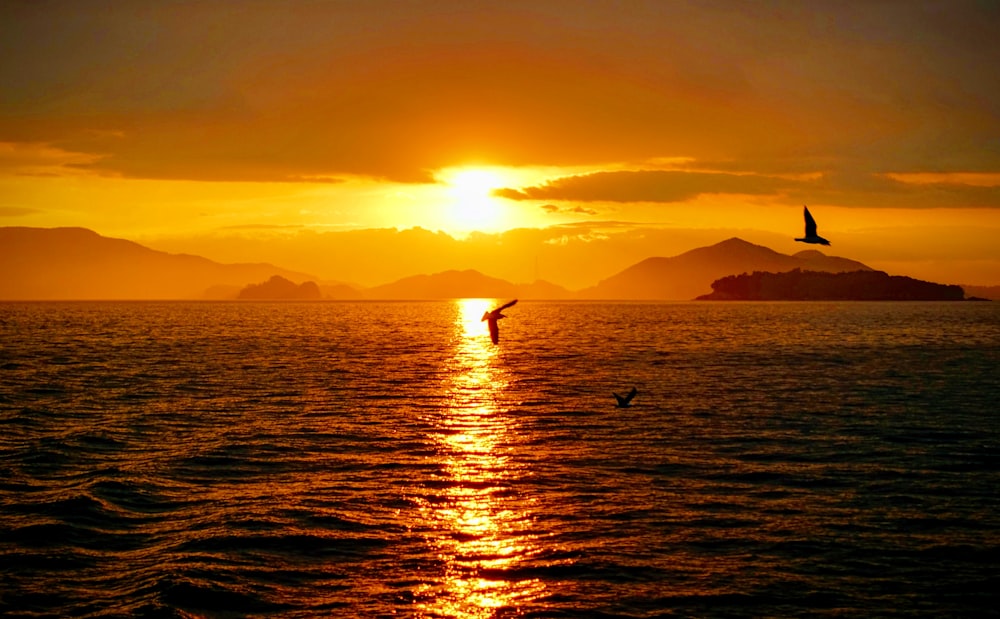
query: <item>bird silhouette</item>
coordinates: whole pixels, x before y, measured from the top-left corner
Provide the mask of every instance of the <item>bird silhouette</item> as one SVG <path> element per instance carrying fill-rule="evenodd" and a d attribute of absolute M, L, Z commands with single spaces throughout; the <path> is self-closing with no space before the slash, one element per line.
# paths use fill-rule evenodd
<path fill-rule="evenodd" d="M 488 321 L 489 332 L 493 344 L 498 344 L 499 340 L 499 332 L 498 321 L 506 316 L 502 314 L 502 310 L 509 308 L 517 303 L 517 299 L 515 299 L 493 310 L 484 312 L 481 321 Z"/>
<path fill-rule="evenodd" d="M 634 386 L 631 391 L 624 396 L 618 394 L 613 392 L 613 395 L 616 399 L 618 408 L 625 408 L 630 406 L 632 399 L 637 395 L 637 390 Z"/>
<path fill-rule="evenodd" d="M 804 206 L 805 232 L 805 236 L 802 238 L 794 238 L 795 241 L 803 242 L 813 244 L 830 245 L 830 242 L 824 238 L 817 235 L 817 224 L 806 206 Z"/>

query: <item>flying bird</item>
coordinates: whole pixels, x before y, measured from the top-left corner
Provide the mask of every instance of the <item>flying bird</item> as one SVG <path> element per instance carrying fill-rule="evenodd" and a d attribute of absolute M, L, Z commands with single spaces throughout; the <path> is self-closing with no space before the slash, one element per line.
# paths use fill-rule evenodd
<path fill-rule="evenodd" d="M 484 312 L 481 321 L 488 321 L 488 324 L 491 341 L 496 345 L 499 341 L 499 332 L 498 321 L 506 316 L 502 314 L 502 310 L 509 308 L 517 303 L 517 298 L 493 310 Z"/>
<path fill-rule="evenodd" d="M 793 240 L 813 244 L 830 245 L 830 242 L 824 238 L 817 235 L 817 224 L 806 206 L 804 206 L 805 232 L 804 238 L 797 238 Z"/>
<path fill-rule="evenodd" d="M 632 400 L 637 394 L 637 390 L 634 386 L 631 391 L 624 396 L 618 394 L 613 392 L 613 396 L 617 399 L 617 408 L 624 408 L 629 407 Z"/>

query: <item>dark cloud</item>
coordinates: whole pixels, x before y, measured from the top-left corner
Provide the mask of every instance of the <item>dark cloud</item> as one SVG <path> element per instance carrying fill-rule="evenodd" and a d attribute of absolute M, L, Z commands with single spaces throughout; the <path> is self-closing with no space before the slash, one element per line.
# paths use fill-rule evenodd
<path fill-rule="evenodd" d="M 104 2 L 99 12 L 82 2 L 0 2 L 0 141 L 45 144 L 94 158 L 85 165 L 94 172 L 137 178 L 276 181 L 330 179 L 358 175 L 407 182 L 431 182 L 430 171 L 474 159 L 497 164 L 563 166 L 682 157 L 731 163 L 733 171 L 749 168 L 771 174 L 834 169 L 860 162 L 870 171 L 1000 171 L 1000 47 L 995 43 L 996 6 L 980 2 L 786 3 L 636 3 L 624 12 L 615 3 L 539 2 L 478 3 L 373 1 L 361 3 L 216 1 L 201 3 Z M 595 178 L 546 189 L 630 200 L 629 192 L 667 203 L 714 190 L 762 195 L 772 192 L 774 180 L 718 177 L 662 179 Z"/>
<path fill-rule="evenodd" d="M 948 183 L 943 182 L 927 183 L 904 182 L 879 174 L 839 172 L 827 174 L 818 180 L 805 182 L 788 188 L 787 199 L 793 202 L 812 202 L 849 207 L 910 208 L 1000 208 L 1000 186 L 977 186 L 958 182 Z"/>
<path fill-rule="evenodd" d="M 882 174 L 849 171 L 829 172 L 802 178 L 789 178 L 759 175 L 670 171 L 616 171 L 564 177 L 542 185 L 517 189 L 508 188 L 497 190 L 496 195 L 515 200 L 551 200 L 575 202 L 636 202 L 675 203 L 691 200 L 705 194 L 766 195 L 781 203 L 815 203 L 851 207 L 899 208 L 1000 208 L 1000 187 L 938 182 L 934 183 L 903 182 Z M 549 203 L 541 207 L 551 212 L 564 211 L 569 209 Z"/>
<path fill-rule="evenodd" d="M 541 206 L 542 209 L 550 213 L 570 213 L 588 215 L 597 215 L 599 211 L 578 205 L 569 207 L 562 207 L 552 204 L 546 204 Z"/>
<path fill-rule="evenodd" d="M 559 178 L 544 185 L 517 189 L 497 190 L 497 195 L 511 199 L 555 200 L 613 202 L 680 202 L 692 199 L 701 194 L 714 193 L 765 195 L 776 193 L 794 182 L 782 179 L 761 176 L 673 171 L 613 171 Z"/>

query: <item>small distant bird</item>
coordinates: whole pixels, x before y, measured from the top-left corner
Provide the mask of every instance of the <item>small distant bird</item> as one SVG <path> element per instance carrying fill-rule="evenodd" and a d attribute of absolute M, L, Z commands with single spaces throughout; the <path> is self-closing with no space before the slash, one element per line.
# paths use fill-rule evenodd
<path fill-rule="evenodd" d="M 806 206 L 804 206 L 805 232 L 805 237 L 793 239 L 796 241 L 813 244 L 830 245 L 830 242 L 824 238 L 817 235 L 817 224 Z"/>
<path fill-rule="evenodd" d="M 637 390 L 634 386 L 631 391 L 624 396 L 618 394 L 613 392 L 613 396 L 617 399 L 617 408 L 624 408 L 629 407 L 632 400 L 637 394 Z"/>
<path fill-rule="evenodd" d="M 498 321 L 506 316 L 502 314 L 502 310 L 509 308 L 517 303 L 517 298 L 493 310 L 484 312 L 481 321 L 488 321 L 489 332 L 493 344 L 498 344 L 499 340 L 499 332 Z"/>

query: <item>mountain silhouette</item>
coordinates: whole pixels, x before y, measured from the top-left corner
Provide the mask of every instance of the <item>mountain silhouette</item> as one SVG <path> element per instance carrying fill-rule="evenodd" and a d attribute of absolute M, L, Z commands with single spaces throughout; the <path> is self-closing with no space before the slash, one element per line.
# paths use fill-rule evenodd
<path fill-rule="evenodd" d="M 322 298 L 334 300 L 360 300 L 364 298 L 363 291 L 358 287 L 348 284 L 336 282 L 319 283 Z"/>
<path fill-rule="evenodd" d="M 574 299 L 576 295 L 565 288 L 556 284 L 543 280 L 538 280 L 529 284 L 518 284 L 515 288 L 515 297 L 523 299 L 562 300 Z"/>
<path fill-rule="evenodd" d="M 54 228 L 2 227 L 0 234 L 0 299 L 15 300 L 102 299 L 204 299 L 208 291 L 242 287 L 278 275 L 299 283 L 316 278 L 266 264 L 221 264 L 199 256 L 161 252 L 127 240 L 105 237 L 84 228 Z"/>
<path fill-rule="evenodd" d="M 430 275 L 417 275 L 404 278 L 391 283 L 366 289 L 364 294 L 367 299 L 396 299 L 405 300 L 473 297 L 505 297 L 514 295 L 514 285 L 506 281 L 486 276 L 474 270 L 451 270 Z"/>
<path fill-rule="evenodd" d="M 243 289 L 278 276 L 296 285 L 318 278 L 267 264 L 223 264 L 198 256 L 157 251 L 127 240 L 110 238 L 82 228 L 0 228 L 0 300 L 107 299 L 235 299 Z M 734 237 L 714 245 L 695 249 L 672 257 L 655 257 L 642 260 L 591 287 L 574 292 L 542 279 L 529 284 L 515 284 L 472 270 L 450 270 L 428 275 L 416 275 L 371 288 L 330 281 L 317 284 L 321 299 L 442 299 L 474 297 L 536 299 L 691 300 L 711 292 L 713 282 L 724 277 L 756 272 L 784 273 L 794 270 L 837 273 L 874 270 L 862 263 L 811 249 L 788 255 Z M 998 298 L 997 288 L 967 287 L 966 292 L 985 298 Z M 310 286 L 309 296 L 315 299 L 315 290 Z"/>
<path fill-rule="evenodd" d="M 827 256 L 818 250 L 805 250 L 792 255 L 782 254 L 768 248 L 750 243 L 738 238 L 731 238 L 714 245 L 691 250 L 673 257 L 655 257 L 644 260 L 578 293 L 578 298 L 652 300 L 689 300 L 710 292 L 712 282 L 724 276 L 756 271 L 784 272 L 796 269 L 827 272 L 845 272 L 872 269 L 862 263 L 844 258 Z"/>

